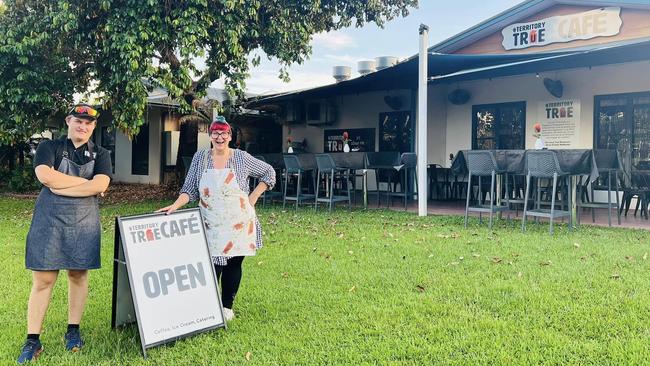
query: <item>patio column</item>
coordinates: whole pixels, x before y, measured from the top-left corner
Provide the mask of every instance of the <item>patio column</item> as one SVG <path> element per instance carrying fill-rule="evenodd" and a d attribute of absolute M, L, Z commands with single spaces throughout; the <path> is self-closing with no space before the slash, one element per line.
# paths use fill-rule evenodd
<path fill-rule="evenodd" d="M 418 215 L 423 217 L 427 215 L 427 141 L 427 88 L 428 72 L 427 68 L 428 58 L 428 26 L 421 24 L 419 28 L 420 41 L 419 62 L 418 91 L 417 133 L 417 159 Z"/>

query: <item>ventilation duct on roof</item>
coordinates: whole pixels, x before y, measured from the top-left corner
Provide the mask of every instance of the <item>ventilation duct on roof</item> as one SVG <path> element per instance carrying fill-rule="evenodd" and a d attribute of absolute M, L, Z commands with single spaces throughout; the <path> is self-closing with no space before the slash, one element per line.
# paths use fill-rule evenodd
<path fill-rule="evenodd" d="M 381 56 L 383 57 L 378 57 L 374 60 L 376 60 L 376 68 L 377 70 L 381 70 L 390 67 L 394 65 L 398 62 L 398 58 L 393 56 Z"/>
<path fill-rule="evenodd" d="M 364 60 L 358 62 L 358 70 L 359 74 L 364 75 L 376 71 L 376 65 L 374 60 Z"/>
<path fill-rule="evenodd" d="M 332 74 L 336 81 L 339 82 L 347 80 L 351 77 L 351 68 L 348 66 L 335 66 L 334 65 Z"/>

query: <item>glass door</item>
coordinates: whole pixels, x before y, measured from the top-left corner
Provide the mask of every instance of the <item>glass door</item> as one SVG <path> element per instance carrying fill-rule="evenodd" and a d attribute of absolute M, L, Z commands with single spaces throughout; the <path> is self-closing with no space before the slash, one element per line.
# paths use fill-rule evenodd
<path fill-rule="evenodd" d="M 594 148 L 601 149 L 617 149 L 620 154 L 624 170 L 629 173 L 633 170 L 650 170 L 650 92 L 599 96 L 595 96 Z"/>
<path fill-rule="evenodd" d="M 472 149 L 485 150 L 491 150 L 496 149 L 497 146 L 495 130 L 497 110 L 491 107 L 478 107 L 474 112 L 474 136 Z"/>
<path fill-rule="evenodd" d="M 650 95 L 645 96 L 632 97 L 632 115 L 634 128 L 633 141 L 632 139 L 633 149 L 632 153 L 633 165 L 636 169 L 646 170 L 650 170 Z"/>
<path fill-rule="evenodd" d="M 525 103 L 511 103 L 500 108 L 500 117 L 498 143 L 500 149 L 524 149 L 525 141 L 524 136 L 525 114 Z"/>

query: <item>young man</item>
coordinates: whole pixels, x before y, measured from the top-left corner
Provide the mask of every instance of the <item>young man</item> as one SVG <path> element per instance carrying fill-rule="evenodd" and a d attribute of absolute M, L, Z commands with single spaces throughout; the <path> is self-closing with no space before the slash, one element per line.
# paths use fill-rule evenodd
<path fill-rule="evenodd" d="M 36 359 L 43 350 L 39 337 L 46 312 L 51 299 L 52 292 L 60 270 L 66 270 L 69 284 L 68 305 L 68 328 L 64 338 L 66 350 L 77 352 L 84 345 L 79 332 L 79 326 L 88 292 L 88 270 L 100 268 L 100 248 L 101 232 L 97 196 L 108 188 L 112 171 L 109 152 L 89 141 L 97 123 L 98 111 L 88 104 L 76 104 L 65 119 L 68 129 L 67 137 L 40 143 L 33 160 L 37 179 L 44 185 L 36 202 L 33 217 L 26 244 L 26 268 L 32 270 L 33 283 L 27 308 L 27 339 L 17 360 L 19 364 Z"/>

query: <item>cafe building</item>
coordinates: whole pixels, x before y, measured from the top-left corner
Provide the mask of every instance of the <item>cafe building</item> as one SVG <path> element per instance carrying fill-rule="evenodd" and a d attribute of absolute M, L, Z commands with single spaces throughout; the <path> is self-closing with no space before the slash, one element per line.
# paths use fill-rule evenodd
<path fill-rule="evenodd" d="M 626 169 L 650 170 L 650 1 L 635 0 L 615 1 L 527 0 L 429 48 L 428 52 L 427 163 L 447 167 L 451 164 L 450 155 L 462 150 L 486 150 L 533 149 L 541 145 L 550 149 L 618 149 Z M 338 81 L 326 86 L 264 97 L 251 101 L 250 106 L 263 111 L 275 111 L 283 126 L 283 139 L 309 153 L 338 152 L 343 150 L 343 132 L 348 132 L 351 151 L 416 151 L 416 120 L 418 85 L 418 59 L 416 55 L 400 62 L 388 57 L 359 62 L 359 76 L 350 79 L 351 67 L 334 67 L 334 75 Z M 411 36 L 415 45 L 417 35 L 415 28 Z"/>

